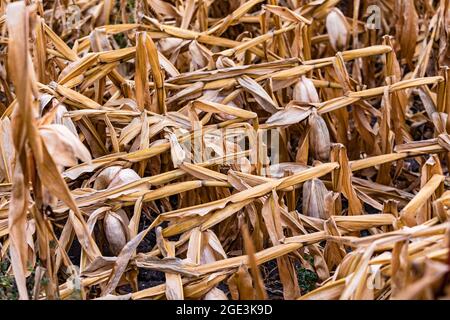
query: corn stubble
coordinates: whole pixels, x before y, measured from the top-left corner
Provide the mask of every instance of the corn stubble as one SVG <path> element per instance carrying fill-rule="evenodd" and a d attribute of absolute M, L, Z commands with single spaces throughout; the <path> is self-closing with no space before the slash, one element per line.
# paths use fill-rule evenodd
<path fill-rule="evenodd" d="M 348 1 L 344 7 L 338 0 L 308 1 L 193 1 L 63 1 L 2 1 L 0 7 L 0 51 L 0 259 L 14 278 L 20 299 L 272 299 L 276 290 L 286 299 L 450 299 L 450 199 L 448 169 L 450 150 L 450 47 L 450 2 L 446 0 L 421 2 L 410 0 L 379 0 L 375 28 L 369 27 L 367 9 L 372 1 Z M 139 282 L 142 271 L 163 273 L 166 281 L 154 286 Z M 313 290 L 302 292 L 301 267 L 317 274 Z M 275 264 L 279 287 L 272 289 L 262 265 Z M 277 133 L 271 141 L 260 138 L 266 130 Z M 34 277 L 34 288 L 27 287 L 30 277 Z M 270 145 L 278 145 L 275 159 Z M 139 246 L 153 238 L 151 246 Z"/>

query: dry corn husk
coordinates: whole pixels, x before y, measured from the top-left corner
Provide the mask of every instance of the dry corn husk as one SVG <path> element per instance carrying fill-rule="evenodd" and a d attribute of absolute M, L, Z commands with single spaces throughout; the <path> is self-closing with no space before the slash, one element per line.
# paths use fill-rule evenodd
<path fill-rule="evenodd" d="M 117 213 L 110 211 L 106 213 L 104 220 L 104 229 L 105 235 L 109 245 L 110 251 L 115 255 L 119 255 L 119 254 L 128 241 L 128 230 L 126 222 L 122 220 L 126 217 L 126 213 L 120 208 Z"/>
<path fill-rule="evenodd" d="M 228 300 L 228 298 L 226 294 L 223 291 L 216 287 L 216 288 L 211 289 L 204 297 L 203 299 L 206 300 Z"/>
<path fill-rule="evenodd" d="M 343 14 L 338 8 L 331 9 L 326 18 L 326 26 L 329 36 L 330 43 L 335 51 L 343 51 L 347 46 L 349 40 L 350 32 L 350 27 Z"/>
<path fill-rule="evenodd" d="M 327 161 L 330 156 L 330 149 L 331 145 L 329 132 L 326 124 L 324 120 L 317 112 L 313 111 L 310 117 L 308 123 L 310 128 L 309 135 L 309 145 L 314 159 L 322 161 Z"/>
<path fill-rule="evenodd" d="M 325 202 L 328 191 L 325 186 L 323 182 L 318 179 L 313 179 L 308 181 L 303 184 L 303 195 L 302 210 L 303 214 L 315 218 L 319 218 L 325 220 L 329 218 L 329 214 L 326 207 Z"/>
<path fill-rule="evenodd" d="M 304 76 L 302 76 L 299 81 L 298 81 L 294 87 L 293 92 L 293 96 L 294 100 L 302 101 L 303 102 L 314 103 L 319 102 L 319 97 L 312 81 Z"/>

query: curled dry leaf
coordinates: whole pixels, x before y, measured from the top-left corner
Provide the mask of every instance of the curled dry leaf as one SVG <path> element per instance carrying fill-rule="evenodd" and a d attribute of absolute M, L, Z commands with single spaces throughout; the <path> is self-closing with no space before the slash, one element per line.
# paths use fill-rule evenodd
<path fill-rule="evenodd" d="M 186 153 L 180 144 L 175 134 L 174 134 L 170 132 L 169 131 L 168 136 L 171 147 L 171 156 L 173 165 L 176 169 L 184 161 L 186 157 Z"/>
<path fill-rule="evenodd" d="M 286 106 L 284 110 L 279 111 L 271 116 L 266 122 L 265 124 L 271 127 L 284 126 L 293 124 L 298 123 L 306 119 L 311 113 L 311 107 L 305 107 L 297 106 L 292 104 L 287 106 Z"/>
<path fill-rule="evenodd" d="M 68 167 L 73 166 L 77 164 L 77 158 L 85 162 L 91 162 L 91 155 L 89 151 L 79 140 L 65 125 L 53 124 L 52 125 L 40 126 L 39 131 L 50 154 L 55 155 L 55 160 L 58 165 Z"/>

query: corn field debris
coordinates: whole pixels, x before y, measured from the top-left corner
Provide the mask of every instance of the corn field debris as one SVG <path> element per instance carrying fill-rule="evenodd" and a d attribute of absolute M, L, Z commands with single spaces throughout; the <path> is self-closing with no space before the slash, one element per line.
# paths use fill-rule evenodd
<path fill-rule="evenodd" d="M 257 299 L 450 299 L 450 172 L 450 0 L 379 0 L 278 0 L 125 0 L 1 1 L 0 8 L 0 299 L 114 299 L 119 300 L 160 299 L 248 300 Z"/>

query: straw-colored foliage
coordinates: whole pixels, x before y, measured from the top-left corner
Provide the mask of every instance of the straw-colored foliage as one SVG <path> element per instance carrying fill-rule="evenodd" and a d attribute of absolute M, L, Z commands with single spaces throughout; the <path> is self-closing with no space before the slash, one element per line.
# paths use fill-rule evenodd
<path fill-rule="evenodd" d="M 0 239 L 1 276 L 14 279 L 12 288 L 0 288 L 0 294 L 25 299 L 434 299 L 450 297 L 450 200 L 448 168 L 450 157 L 450 1 L 383 0 L 379 1 L 297 0 L 127 0 L 15 1 L 1 0 L 0 5 Z"/>

